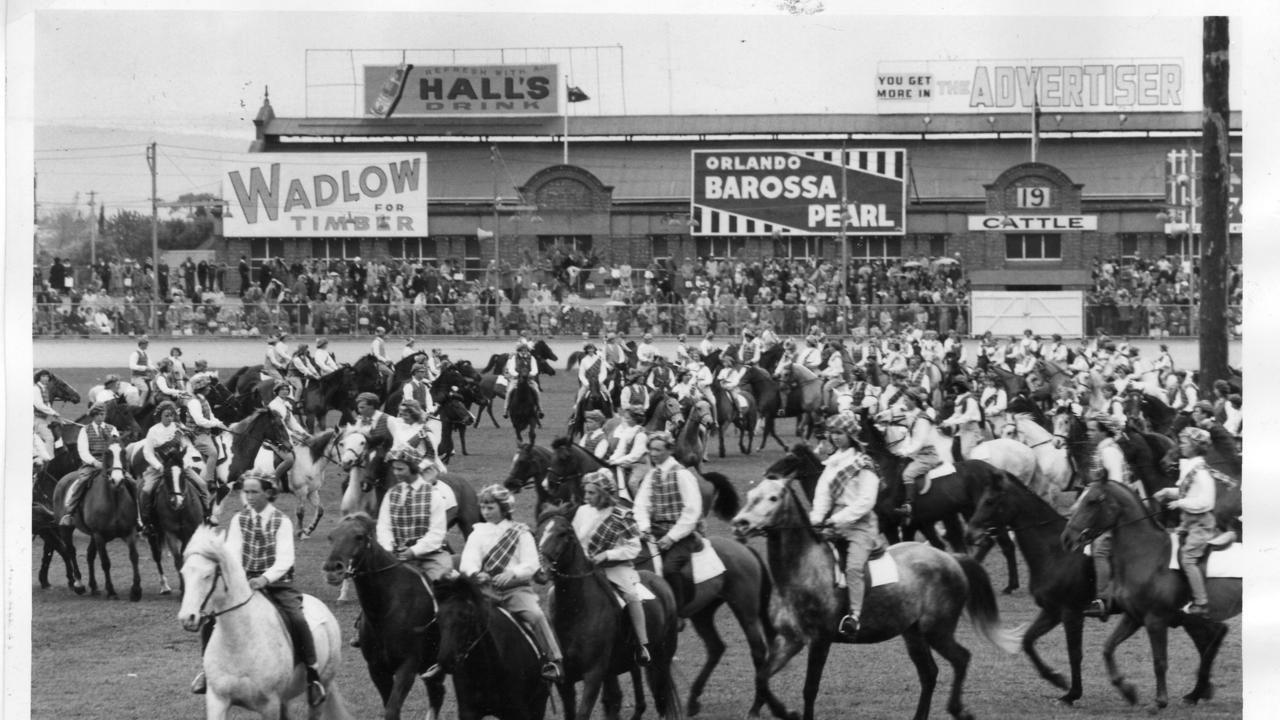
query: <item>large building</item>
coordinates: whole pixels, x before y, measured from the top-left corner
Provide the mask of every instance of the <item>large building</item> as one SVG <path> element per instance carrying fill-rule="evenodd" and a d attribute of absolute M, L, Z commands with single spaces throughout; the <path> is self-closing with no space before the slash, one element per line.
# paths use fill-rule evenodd
<path fill-rule="evenodd" d="M 613 263 L 643 267 L 656 258 L 716 257 L 756 261 L 778 256 L 841 259 L 840 196 L 848 198 L 845 234 L 852 259 L 948 256 L 959 259 L 976 289 L 1041 291 L 1086 289 L 1094 257 L 1196 255 L 1199 240 L 1188 214 L 1198 193 L 1195 170 L 1186 161 L 1199 150 L 1200 112 L 1045 112 L 1040 116 L 1037 161 L 1031 162 L 1031 113 L 811 115 L 280 118 L 264 100 L 249 153 L 290 154 L 302 167 L 297 193 L 284 206 L 319 210 L 323 175 L 335 192 L 356 153 L 424 159 L 424 187 L 408 187 L 411 208 L 396 202 L 404 216 L 361 219 L 350 212 L 247 230 L 235 195 L 253 198 L 249 172 L 240 173 L 241 187 L 223 191 L 231 206 L 222 250 L 228 258 L 306 257 L 452 259 L 477 274 L 494 258 L 514 265 L 559 243 L 573 246 Z M 820 174 L 835 168 L 835 197 L 795 176 L 789 193 L 786 174 Z M 881 192 L 875 206 L 859 196 L 871 176 L 897 189 L 898 201 Z M 1242 149 L 1240 113 L 1230 118 L 1232 156 Z M 1242 261 L 1238 220 L 1234 222 L 1229 251 L 1233 264 Z M 391 181 L 378 169 L 365 188 L 378 192 Z M 715 176 L 736 162 L 737 179 Z M 341 192 L 358 195 L 355 178 Z"/>

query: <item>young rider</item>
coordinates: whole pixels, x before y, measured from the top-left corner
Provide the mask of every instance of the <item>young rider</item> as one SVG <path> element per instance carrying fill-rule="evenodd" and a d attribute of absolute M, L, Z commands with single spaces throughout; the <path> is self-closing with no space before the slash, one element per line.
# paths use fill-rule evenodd
<path fill-rule="evenodd" d="M 910 518 L 917 491 L 917 484 L 928 472 L 942 463 L 934 443 L 935 425 L 927 410 L 927 398 L 920 388 L 911 388 L 899 396 L 895 411 L 908 429 L 908 434 L 893 451 L 897 455 L 912 459 L 901 474 L 905 493 L 905 502 L 898 510 Z"/>
<path fill-rule="evenodd" d="M 503 372 L 508 380 L 508 391 L 504 397 L 503 418 L 509 418 L 507 404 L 518 379 L 522 377 L 527 377 L 529 386 L 533 391 L 535 398 L 535 407 L 539 418 L 544 417 L 540 403 L 540 388 L 538 380 L 540 370 L 536 359 L 532 357 L 529 345 L 525 343 L 517 343 L 515 353 L 508 360 Z"/>
<path fill-rule="evenodd" d="M 827 537 L 844 539 L 848 543 L 845 572 L 850 609 L 840 622 L 837 630 L 851 640 L 860 630 L 860 615 L 865 588 L 865 562 L 879 540 L 878 520 L 874 511 L 879 483 L 872 461 L 862 453 L 856 438 L 859 429 L 856 417 L 851 414 L 835 415 L 827 421 L 828 438 L 835 450 L 824 462 L 824 468 L 816 487 L 809 521 Z"/>
<path fill-rule="evenodd" d="M 586 475 L 583 479 L 584 504 L 576 510 L 572 523 L 576 534 L 592 564 L 603 569 L 604 574 L 624 600 L 639 645 L 635 657 L 640 665 L 647 665 L 650 661 L 648 647 L 649 641 L 642 602 L 637 591 L 641 580 L 633 565 L 641 550 L 640 531 L 631 512 L 618 504 L 617 487 L 608 470 L 604 469 Z"/>
<path fill-rule="evenodd" d="M 1188 458 L 1176 487 L 1161 489 L 1154 494 L 1155 498 L 1182 512 L 1179 532 L 1183 537 L 1179 558 L 1191 589 L 1192 603 L 1186 611 L 1188 615 L 1209 616 L 1209 610 L 1204 569 L 1202 564 L 1208 543 L 1216 534 L 1216 522 L 1213 511 L 1216 501 L 1216 483 L 1204 458 L 1212 443 L 1209 432 L 1200 428 L 1184 428 L 1179 434 L 1179 448 L 1182 456 Z"/>

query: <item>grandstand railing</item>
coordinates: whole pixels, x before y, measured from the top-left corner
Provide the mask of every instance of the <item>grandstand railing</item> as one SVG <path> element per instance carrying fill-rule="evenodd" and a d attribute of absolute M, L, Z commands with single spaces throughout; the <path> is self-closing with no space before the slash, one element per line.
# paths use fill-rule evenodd
<path fill-rule="evenodd" d="M 971 336 L 969 303 L 926 305 L 893 304 L 840 306 L 830 305 L 660 305 L 578 300 L 570 304 L 521 304 L 508 307 L 461 302 L 447 305 L 320 303 L 228 303 L 220 306 L 176 304 L 167 306 L 158 319 L 162 336 L 257 336 L 279 329 L 294 335 L 358 336 L 371 334 L 380 325 L 393 335 L 513 336 L 525 329 L 542 336 L 599 335 L 610 332 L 672 336 L 683 333 L 695 338 L 710 330 L 719 337 L 730 337 L 768 321 L 779 336 L 801 336 L 818 329 L 826 333 L 855 335 L 895 333 L 913 325 L 945 334 L 953 329 L 963 336 Z M 133 335 L 151 332 L 149 306 L 111 298 L 72 308 L 69 302 L 34 305 L 33 336 Z M 1192 337 L 1200 333 L 1197 305 L 1122 306 L 1088 305 L 1084 307 L 1085 336 L 1105 331 L 1112 335 L 1139 337 Z M 1241 336 L 1242 307 L 1234 304 L 1227 309 L 1232 338 Z"/>

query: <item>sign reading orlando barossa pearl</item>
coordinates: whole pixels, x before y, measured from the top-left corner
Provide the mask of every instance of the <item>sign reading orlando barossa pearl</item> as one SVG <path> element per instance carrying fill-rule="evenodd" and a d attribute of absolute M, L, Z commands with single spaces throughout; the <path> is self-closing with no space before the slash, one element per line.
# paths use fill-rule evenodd
<path fill-rule="evenodd" d="M 364 114 L 372 117 L 413 116 L 555 115 L 559 113 L 561 89 L 560 75 L 556 64 L 532 65 L 385 65 L 364 67 Z M 395 95 L 395 102 L 389 102 L 380 95 Z"/>
<path fill-rule="evenodd" d="M 419 237 L 427 235 L 427 156 L 423 153 L 265 153 L 239 156 L 229 162 L 222 176 L 222 196 L 229 202 L 229 213 L 224 219 L 224 236 L 234 237 Z"/>
<path fill-rule="evenodd" d="M 834 235 L 840 233 L 842 188 L 847 188 L 848 211 L 844 229 L 850 235 L 901 235 L 905 234 L 906 156 L 905 149 L 846 149 L 842 160 L 840 149 L 748 150 L 692 151 L 693 177 L 691 216 L 696 222 L 691 233 L 696 236 L 767 236 L 779 233 L 790 235 Z"/>

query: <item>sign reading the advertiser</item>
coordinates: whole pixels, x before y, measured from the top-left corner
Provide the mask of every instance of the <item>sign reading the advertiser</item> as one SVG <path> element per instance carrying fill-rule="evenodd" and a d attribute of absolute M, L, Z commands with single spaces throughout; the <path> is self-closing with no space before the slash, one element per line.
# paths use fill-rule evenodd
<path fill-rule="evenodd" d="M 368 117 L 419 116 L 554 115 L 559 112 L 561 84 L 558 66 L 554 64 L 533 65 L 384 65 L 364 67 L 364 112 Z"/>
<path fill-rule="evenodd" d="M 222 195 L 229 203 L 223 234 L 228 237 L 418 237 L 427 235 L 427 156 L 422 153 L 266 153 L 240 156 L 230 161 L 222 175 Z"/>
<path fill-rule="evenodd" d="M 852 235 L 901 235 L 905 234 L 906 156 L 905 149 L 846 149 L 842 159 L 840 149 L 769 150 L 692 151 L 693 187 L 691 214 L 696 223 L 691 233 L 696 236 L 768 236 L 778 233 L 793 235 L 837 235 L 840 231 L 843 213 L 845 233 Z M 847 188 L 847 212 L 842 213 L 842 194 Z"/>
<path fill-rule="evenodd" d="M 1037 101 L 1044 111 L 1096 112 L 1184 110 L 1196 103 L 1199 95 L 1186 88 L 1182 59 L 1143 59 L 890 61 L 879 63 L 875 79 L 875 98 L 881 112 L 966 113 L 1030 112 Z"/>

